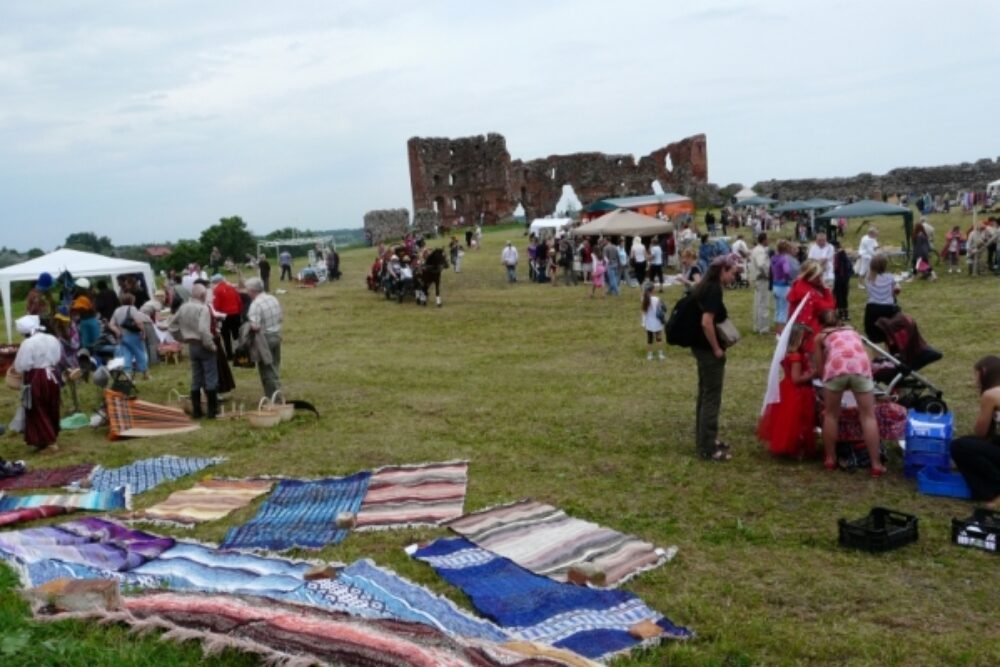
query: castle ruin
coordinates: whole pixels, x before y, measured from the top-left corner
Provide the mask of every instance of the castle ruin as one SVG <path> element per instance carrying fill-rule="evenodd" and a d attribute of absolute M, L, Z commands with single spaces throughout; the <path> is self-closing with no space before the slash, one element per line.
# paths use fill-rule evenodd
<path fill-rule="evenodd" d="M 443 226 L 454 226 L 463 220 L 467 224 L 481 221 L 491 224 L 512 214 L 520 203 L 528 219 L 552 213 L 562 195 L 564 185 L 570 184 L 583 203 L 605 198 L 651 193 L 653 180 L 658 181 L 665 191 L 694 195 L 707 184 L 707 147 L 705 134 L 694 135 L 658 149 L 636 161 L 631 154 L 611 155 L 595 152 L 554 155 L 529 161 L 511 158 L 502 134 L 491 134 L 453 139 L 412 137 L 407 143 L 414 212 L 434 211 Z"/>

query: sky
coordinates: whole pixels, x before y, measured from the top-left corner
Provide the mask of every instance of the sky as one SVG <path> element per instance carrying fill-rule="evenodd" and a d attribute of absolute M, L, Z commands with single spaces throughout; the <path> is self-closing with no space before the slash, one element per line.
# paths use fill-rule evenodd
<path fill-rule="evenodd" d="M 413 1 L 347 0 L 309 2 L 146 0 L 0 2 L 0 247 L 55 249 L 70 233 L 90 231 L 123 245 L 194 238 L 223 216 L 240 215 L 257 235 L 288 226 L 309 229 L 358 228 L 368 209 L 412 208 L 405 141 L 412 136 L 457 137 L 500 132 L 515 159 L 584 151 L 643 154 L 695 133 L 707 134 L 709 180 L 722 185 L 780 178 L 849 176 L 907 166 L 950 164 L 999 156 L 1000 3 L 990 0 L 739 1 L 601 0 Z"/>

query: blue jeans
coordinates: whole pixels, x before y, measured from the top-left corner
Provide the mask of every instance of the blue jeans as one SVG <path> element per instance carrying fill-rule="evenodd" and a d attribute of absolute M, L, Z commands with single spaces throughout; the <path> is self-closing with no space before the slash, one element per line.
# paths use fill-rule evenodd
<path fill-rule="evenodd" d="M 618 267 L 609 267 L 606 274 L 607 280 L 607 295 L 619 295 L 619 271 Z"/>
<path fill-rule="evenodd" d="M 775 322 L 782 325 L 788 322 L 788 303 L 787 296 L 790 290 L 790 286 L 786 284 L 782 285 L 775 283 L 772 287 L 774 298 L 776 303 L 775 314 Z"/>
<path fill-rule="evenodd" d="M 145 343 L 140 333 L 123 330 L 122 337 L 118 347 L 118 353 L 124 358 L 124 366 L 126 370 L 134 370 L 145 374 L 148 370 L 148 364 Z"/>
<path fill-rule="evenodd" d="M 506 265 L 507 272 L 508 282 L 516 282 L 516 265 Z"/>

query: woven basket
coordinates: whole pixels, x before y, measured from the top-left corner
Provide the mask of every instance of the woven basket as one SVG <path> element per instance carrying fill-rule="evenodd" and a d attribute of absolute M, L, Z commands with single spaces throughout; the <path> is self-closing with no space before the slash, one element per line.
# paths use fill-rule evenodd
<path fill-rule="evenodd" d="M 5 374 L 5 383 L 8 388 L 12 390 L 19 391 L 23 385 L 23 380 L 22 375 L 15 370 L 13 366 L 9 366 Z"/>
<path fill-rule="evenodd" d="M 253 428 L 272 428 L 282 421 L 281 414 L 272 409 L 267 398 L 263 397 L 260 401 L 257 410 L 245 413 L 245 416 Z"/>
<path fill-rule="evenodd" d="M 278 413 L 281 417 L 281 421 L 286 422 L 291 420 L 294 416 L 294 406 L 285 402 L 284 398 L 279 389 L 271 396 L 269 409 Z M 281 403 L 276 403 L 280 396 Z"/>

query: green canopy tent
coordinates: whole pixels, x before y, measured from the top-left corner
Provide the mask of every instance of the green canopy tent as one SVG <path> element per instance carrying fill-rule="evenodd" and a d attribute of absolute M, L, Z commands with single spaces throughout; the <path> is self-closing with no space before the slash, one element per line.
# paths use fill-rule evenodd
<path fill-rule="evenodd" d="M 812 210 L 812 205 L 805 201 L 799 200 L 794 200 L 792 201 L 786 202 L 779 205 L 772 209 L 771 213 L 785 213 L 790 212 Z"/>
<path fill-rule="evenodd" d="M 810 205 L 815 209 L 831 208 L 832 207 L 843 205 L 844 202 L 838 200 L 834 200 L 822 198 L 812 198 L 803 202 Z"/>
<path fill-rule="evenodd" d="M 604 200 L 599 200 L 590 204 L 584 208 L 584 211 L 589 213 L 606 212 L 613 211 L 620 208 L 616 205 Z"/>
<path fill-rule="evenodd" d="M 838 207 L 819 215 L 816 219 L 829 220 L 836 218 L 861 218 L 892 215 L 902 216 L 904 228 L 903 248 L 909 258 L 911 250 L 910 244 L 913 228 L 913 213 L 909 208 L 872 200 L 863 200 Z"/>

